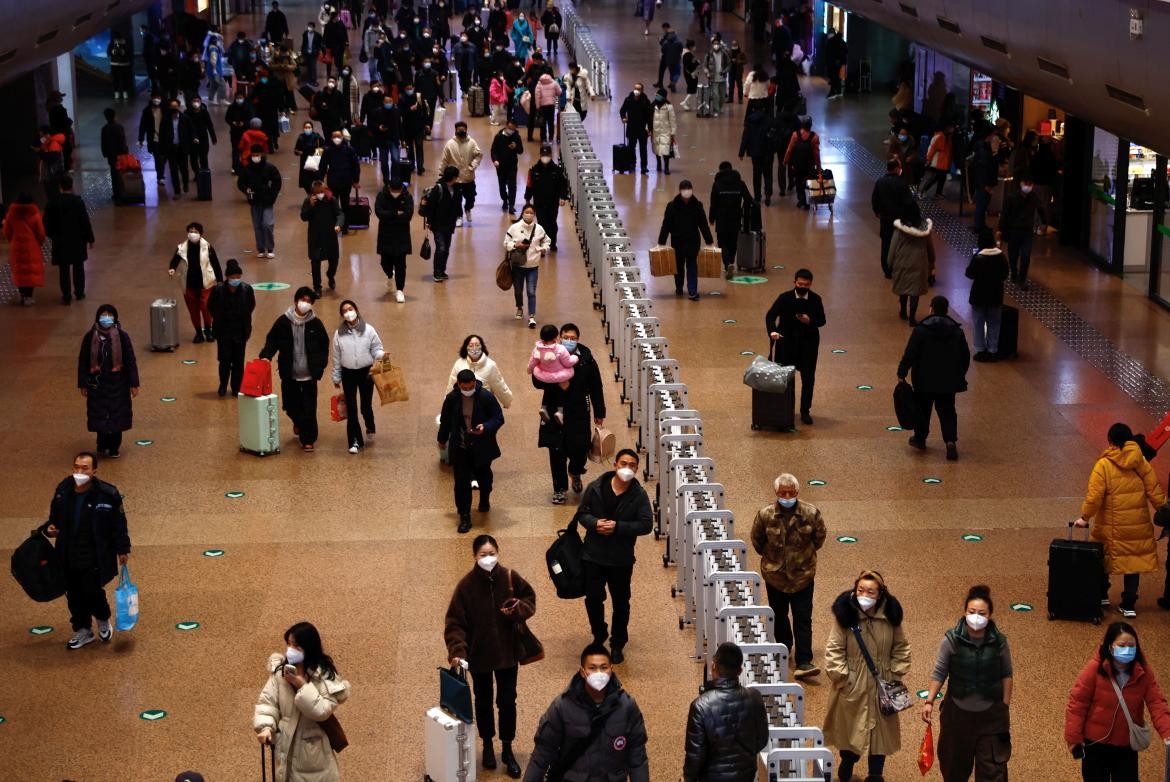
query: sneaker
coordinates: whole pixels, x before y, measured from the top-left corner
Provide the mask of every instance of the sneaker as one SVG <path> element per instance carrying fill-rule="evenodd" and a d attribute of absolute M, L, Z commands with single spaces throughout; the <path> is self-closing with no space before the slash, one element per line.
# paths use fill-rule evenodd
<path fill-rule="evenodd" d="M 113 459 L 117 459 L 121 456 L 117 449 L 111 449 L 107 451 L 107 457 Z"/>
<path fill-rule="evenodd" d="M 465 213 L 464 222 L 467 226 L 472 224 L 471 210 L 467 210 Z"/>
<path fill-rule="evenodd" d="M 462 227 L 464 223 L 464 219 L 462 217 L 458 217 L 456 221 L 456 227 Z"/>
<path fill-rule="evenodd" d="M 797 665 L 796 669 L 793 674 L 794 678 L 800 679 L 819 675 L 821 669 L 810 662 L 806 662 Z"/>
<path fill-rule="evenodd" d="M 1110 598 L 1106 597 L 1101 599 L 1100 603 L 1103 608 L 1107 608 L 1111 606 Z"/>
<path fill-rule="evenodd" d="M 90 628 L 86 628 L 76 632 L 67 643 L 67 648 L 71 650 L 77 650 L 97 639 Z"/>
<path fill-rule="evenodd" d="M 701 297 L 698 292 L 688 295 L 689 300 L 694 301 L 700 301 Z"/>
<path fill-rule="evenodd" d="M 1133 608 L 1127 608 L 1123 606 L 1119 606 L 1118 609 L 1119 613 L 1125 618 L 1129 619 L 1136 618 L 1137 614 Z"/>
<path fill-rule="evenodd" d="M 361 449 L 358 443 L 355 442 L 349 447 L 348 452 L 351 454 L 355 454 L 359 453 Z"/>
<path fill-rule="evenodd" d="M 516 313 L 515 311 L 514 319 L 518 320 L 522 320 L 524 316 L 523 315 L 523 311 L 521 308 L 517 308 Z"/>
<path fill-rule="evenodd" d="M 395 301 L 398 303 L 405 303 L 405 294 L 400 290 L 395 292 Z"/>
<path fill-rule="evenodd" d="M 573 492 L 578 494 L 582 493 L 583 489 L 582 481 L 580 476 L 576 475 L 571 475 L 571 485 Z"/>
<path fill-rule="evenodd" d="M 98 620 L 98 638 L 104 643 L 111 641 L 113 630 L 111 623 L 107 620 L 104 621 Z"/>
<path fill-rule="evenodd" d="M 537 325 L 534 317 L 529 317 L 528 324 L 528 329 L 536 329 Z"/>
<path fill-rule="evenodd" d="M 562 410 L 558 410 L 553 416 L 559 424 L 563 426 L 564 422 L 564 414 Z"/>

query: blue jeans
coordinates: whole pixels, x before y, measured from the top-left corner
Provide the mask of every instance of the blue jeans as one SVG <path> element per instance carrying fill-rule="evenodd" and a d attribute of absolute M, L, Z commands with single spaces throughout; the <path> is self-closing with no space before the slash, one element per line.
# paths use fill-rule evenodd
<path fill-rule="evenodd" d="M 446 233 L 436 230 L 432 230 L 433 244 L 433 272 L 436 276 L 441 275 L 446 273 L 446 269 L 452 235 L 451 233 Z"/>
<path fill-rule="evenodd" d="M 257 252 L 274 252 L 274 210 L 272 206 L 260 206 L 254 204 L 250 206 L 252 223 L 255 236 Z"/>
<path fill-rule="evenodd" d="M 1002 306 L 983 307 L 979 306 L 972 306 L 972 314 L 974 322 L 974 345 L 977 352 L 985 352 L 996 353 L 998 349 L 998 342 L 1000 331 L 1002 310 Z"/>
<path fill-rule="evenodd" d="M 527 289 L 528 306 L 527 310 L 529 317 L 534 317 L 536 312 L 536 295 L 539 267 L 527 268 L 513 267 L 512 269 L 515 303 L 518 310 L 522 308 L 524 289 Z"/>
<path fill-rule="evenodd" d="M 377 146 L 379 160 L 383 183 L 386 184 L 391 180 L 391 164 L 399 162 L 401 154 L 401 148 L 398 140 L 392 140 Z"/>
<path fill-rule="evenodd" d="M 688 294 L 694 295 L 698 292 L 697 259 L 698 250 L 691 251 L 675 248 L 676 256 L 676 272 L 674 276 L 676 290 L 682 290 L 684 272 L 685 274 Z"/>
<path fill-rule="evenodd" d="M 1030 228 L 1024 229 L 1013 229 L 1007 232 L 1006 237 L 1010 270 L 1013 280 L 1019 283 L 1026 281 L 1030 263 L 1030 257 L 1034 240 L 1034 231 Z"/>

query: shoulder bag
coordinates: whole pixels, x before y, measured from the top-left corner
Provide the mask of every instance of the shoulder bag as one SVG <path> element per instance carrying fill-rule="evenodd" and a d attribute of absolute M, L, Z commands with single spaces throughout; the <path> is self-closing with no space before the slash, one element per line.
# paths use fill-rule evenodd
<path fill-rule="evenodd" d="M 345 749 L 348 745 L 348 740 L 344 730 L 335 714 L 331 714 L 328 718 L 318 723 L 319 726 L 326 735 L 330 746 L 334 753 L 339 753 Z"/>
<path fill-rule="evenodd" d="M 1137 752 L 1141 752 L 1148 748 L 1151 742 L 1151 725 L 1147 723 L 1143 725 L 1138 725 L 1133 721 L 1126 702 L 1115 678 L 1111 674 L 1110 682 L 1118 698 L 1118 702 L 1128 724 L 1130 748 Z"/>
<path fill-rule="evenodd" d="M 523 248 L 515 246 L 507 254 L 507 260 L 512 267 L 523 267 L 527 261 L 528 246 Z M 528 240 L 529 247 L 534 237 L 536 222 L 534 221 Z"/>
<path fill-rule="evenodd" d="M 516 620 L 515 625 L 515 633 L 516 657 L 520 665 L 527 665 L 544 659 L 545 651 L 540 641 L 530 629 L 524 620 Z M 511 598 L 515 598 L 512 573 L 509 569 L 508 576 L 509 594 Z"/>
<path fill-rule="evenodd" d="M 573 744 L 565 754 L 561 756 L 548 767 L 544 780 L 548 782 L 562 782 L 565 773 L 571 769 L 601 733 L 610 717 L 616 710 L 615 709 L 603 715 L 596 717 L 592 720 L 589 734 Z"/>
<path fill-rule="evenodd" d="M 852 629 L 862 654 L 866 661 L 867 666 L 877 685 L 879 710 L 884 715 L 891 715 L 911 708 L 912 704 L 911 694 L 902 682 L 887 681 L 882 679 L 862 638 L 860 628 L 855 625 Z"/>

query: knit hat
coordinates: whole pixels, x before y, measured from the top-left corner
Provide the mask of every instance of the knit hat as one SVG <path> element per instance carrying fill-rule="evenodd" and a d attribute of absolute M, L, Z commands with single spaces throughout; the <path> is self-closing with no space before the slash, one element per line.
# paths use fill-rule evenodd
<path fill-rule="evenodd" d="M 224 272 L 225 276 L 242 275 L 243 272 L 237 259 L 233 258 L 227 260 Z"/>
<path fill-rule="evenodd" d="M 262 123 L 261 119 L 257 117 L 253 117 L 253 118 L 249 120 L 249 127 L 253 129 L 259 129 L 262 127 Z"/>
<path fill-rule="evenodd" d="M 251 146 L 250 152 L 253 154 L 264 154 L 264 149 L 261 145 L 255 144 Z"/>

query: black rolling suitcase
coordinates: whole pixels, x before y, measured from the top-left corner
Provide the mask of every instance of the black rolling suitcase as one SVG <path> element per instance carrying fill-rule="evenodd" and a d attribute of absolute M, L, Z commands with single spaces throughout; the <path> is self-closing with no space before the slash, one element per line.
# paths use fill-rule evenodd
<path fill-rule="evenodd" d="M 616 173 L 633 173 L 635 166 L 635 151 L 633 145 L 627 144 L 615 144 L 612 149 L 613 161 L 612 170 Z"/>
<path fill-rule="evenodd" d="M 371 135 L 369 129 L 363 125 L 354 125 L 350 130 L 351 140 L 351 144 L 360 160 L 368 161 L 372 158 L 373 152 Z"/>
<path fill-rule="evenodd" d="M 355 187 L 354 194 L 351 198 L 350 203 L 344 206 L 344 218 L 348 229 L 368 229 L 370 225 L 370 219 L 371 211 L 368 197 L 361 196 L 359 189 Z"/>
<path fill-rule="evenodd" d="M 1105 577 L 1104 545 L 1088 540 L 1089 533 L 1086 527 L 1084 540 L 1072 540 L 1072 523 L 1065 538 L 1055 538 L 1050 544 L 1048 561 L 1049 577 L 1047 594 L 1049 619 L 1076 619 L 1100 624 L 1103 616 L 1103 607 L 1101 602 L 1106 596 L 1102 593 Z"/>
<path fill-rule="evenodd" d="M 785 392 L 780 394 L 765 392 L 752 388 L 752 409 L 751 426 L 753 430 L 765 429 L 791 432 L 795 430 L 796 412 L 796 373 L 794 372 Z M 772 360 L 775 345 L 774 341 L 769 350 L 769 360 Z"/>
<path fill-rule="evenodd" d="M 414 170 L 413 164 L 408 160 L 400 160 L 391 164 L 391 175 L 392 179 L 396 179 L 408 186 L 411 181 Z"/>
<path fill-rule="evenodd" d="M 999 360 L 1018 358 L 1019 309 L 1005 304 L 1002 309 L 1000 330 L 996 356 Z"/>
<path fill-rule="evenodd" d="M 200 201 L 212 201 L 212 182 L 211 171 L 207 169 L 203 169 L 196 172 L 195 180 L 196 188 L 196 199 Z"/>

